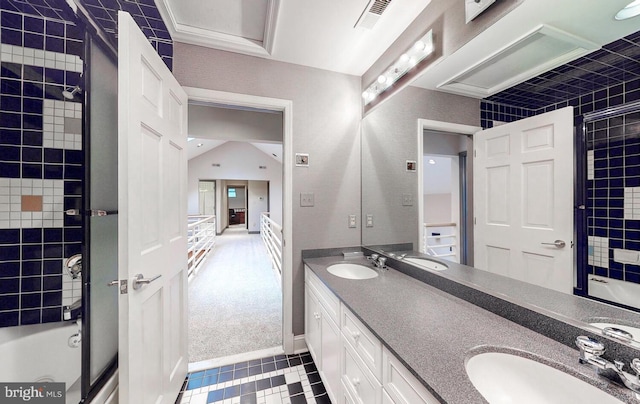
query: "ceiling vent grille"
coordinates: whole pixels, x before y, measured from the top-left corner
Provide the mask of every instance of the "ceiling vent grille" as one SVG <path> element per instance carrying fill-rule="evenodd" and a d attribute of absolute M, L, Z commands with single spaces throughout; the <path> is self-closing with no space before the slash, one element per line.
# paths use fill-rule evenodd
<path fill-rule="evenodd" d="M 380 18 L 391 2 L 391 0 L 371 0 L 368 4 L 355 25 L 357 27 L 368 29 L 372 29 L 377 22 Z"/>

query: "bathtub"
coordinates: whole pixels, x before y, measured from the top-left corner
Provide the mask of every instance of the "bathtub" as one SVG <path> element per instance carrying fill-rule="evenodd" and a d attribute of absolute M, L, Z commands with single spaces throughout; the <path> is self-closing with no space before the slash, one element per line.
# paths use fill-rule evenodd
<path fill-rule="evenodd" d="M 40 324 L 15 327 L 0 328 L 0 382 L 66 382 L 67 396 L 67 402 L 78 402 L 80 398 L 79 382 L 81 371 L 81 349 L 78 342 L 78 347 L 70 347 L 69 342 L 70 337 L 79 332 L 79 325 L 75 322 L 60 322 L 56 323 Z"/>
<path fill-rule="evenodd" d="M 595 297 L 630 306 L 640 308 L 640 285 L 638 284 L 618 280 L 594 275 L 588 275 L 588 289 L 589 295 Z"/>

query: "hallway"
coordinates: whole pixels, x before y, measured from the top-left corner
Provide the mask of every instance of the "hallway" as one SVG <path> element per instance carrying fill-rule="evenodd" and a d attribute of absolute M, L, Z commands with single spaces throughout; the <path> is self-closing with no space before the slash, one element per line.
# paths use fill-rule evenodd
<path fill-rule="evenodd" d="M 280 346 L 282 342 L 282 297 L 280 281 L 272 269 L 266 249 L 259 234 L 249 234 L 244 225 L 236 225 L 226 229 L 222 235 L 217 236 L 214 249 L 204 266 L 189 284 L 189 359 L 190 363 Z"/>

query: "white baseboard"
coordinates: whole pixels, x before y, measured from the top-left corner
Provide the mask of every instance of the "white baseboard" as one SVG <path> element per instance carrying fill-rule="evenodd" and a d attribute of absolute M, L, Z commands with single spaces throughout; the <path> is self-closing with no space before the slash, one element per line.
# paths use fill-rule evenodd
<path fill-rule="evenodd" d="M 308 350 L 305 339 L 305 335 L 303 334 L 301 335 L 294 336 L 294 353 L 299 354 L 297 353 L 307 352 Z"/>

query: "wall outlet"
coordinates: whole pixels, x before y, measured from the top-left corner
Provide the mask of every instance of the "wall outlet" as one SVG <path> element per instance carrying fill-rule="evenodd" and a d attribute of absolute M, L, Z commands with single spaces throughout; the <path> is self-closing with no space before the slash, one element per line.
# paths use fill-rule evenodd
<path fill-rule="evenodd" d="M 373 214 L 367 214 L 366 217 L 366 227 L 373 227 Z"/>
<path fill-rule="evenodd" d="M 303 207 L 313 207 L 314 205 L 314 193 L 301 193 L 300 196 L 300 206 Z"/>
<path fill-rule="evenodd" d="M 348 227 L 351 228 L 356 228 L 356 215 L 349 215 L 349 220 Z"/>
<path fill-rule="evenodd" d="M 413 195 L 411 194 L 403 194 L 402 197 L 402 206 L 413 206 Z"/>

